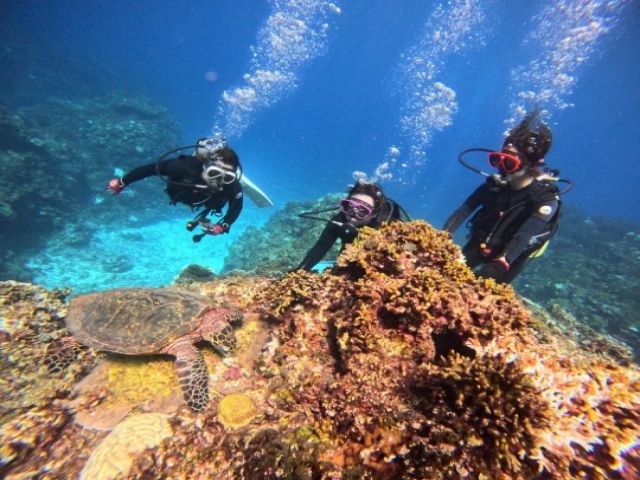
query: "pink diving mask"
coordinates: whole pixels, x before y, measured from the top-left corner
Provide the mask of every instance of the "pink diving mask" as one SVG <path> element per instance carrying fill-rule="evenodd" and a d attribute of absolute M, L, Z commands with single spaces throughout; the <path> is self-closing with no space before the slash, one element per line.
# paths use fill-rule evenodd
<path fill-rule="evenodd" d="M 340 211 L 344 213 L 348 217 L 357 221 L 364 221 L 372 217 L 374 211 L 372 207 L 364 202 L 353 198 L 344 198 L 339 201 L 339 205 Z"/>

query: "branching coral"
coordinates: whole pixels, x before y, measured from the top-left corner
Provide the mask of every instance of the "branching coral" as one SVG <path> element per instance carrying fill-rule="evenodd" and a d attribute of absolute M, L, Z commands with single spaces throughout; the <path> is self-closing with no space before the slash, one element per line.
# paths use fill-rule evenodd
<path fill-rule="evenodd" d="M 525 455 L 537 446 L 537 439 L 550 425 L 549 406 L 540 396 L 530 377 L 515 363 L 507 360 L 503 355 L 486 355 L 471 359 L 453 354 L 440 365 L 424 364 L 416 373 L 416 381 L 413 385 L 418 399 L 417 407 L 426 419 L 422 427 L 422 435 L 414 440 L 424 448 L 422 457 L 428 470 L 437 464 L 445 475 L 451 477 L 462 477 L 469 471 L 481 471 L 490 478 L 532 478 L 537 469 L 534 461 Z"/>

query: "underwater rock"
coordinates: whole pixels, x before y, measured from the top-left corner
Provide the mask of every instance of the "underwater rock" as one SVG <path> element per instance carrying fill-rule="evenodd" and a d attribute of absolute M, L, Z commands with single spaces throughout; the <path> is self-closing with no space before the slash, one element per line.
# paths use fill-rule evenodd
<path fill-rule="evenodd" d="M 0 34 L 3 47 L 0 51 L 0 62 L 5 73 L 0 76 L 0 103 L 13 108 L 41 103 L 51 98 L 75 98 L 103 94 L 112 89 L 118 82 L 113 72 L 96 69 L 93 63 L 68 57 L 68 50 L 61 52 L 54 49 L 44 49 L 34 38 L 31 32 L 27 32 L 8 21 L 6 27 Z"/>
<path fill-rule="evenodd" d="M 215 279 L 215 273 L 205 267 L 195 264 L 191 264 L 184 268 L 174 280 L 173 283 L 177 285 L 188 285 L 192 283 L 196 283 L 209 281 Z"/>
<path fill-rule="evenodd" d="M 362 230 L 355 242 L 347 246 L 330 273 L 294 272 L 280 279 L 244 276 L 219 278 L 188 287 L 220 306 L 228 302 L 253 311 L 238 330 L 238 354 L 221 360 L 211 351 L 207 352 L 212 401 L 200 414 L 181 406 L 164 414 L 172 435 L 135 454 L 124 479 L 166 478 L 401 479 L 479 478 L 508 479 L 637 478 L 640 464 L 640 371 L 635 364 L 620 365 L 616 351 L 605 347 L 606 337 L 599 340 L 597 349 L 533 316 L 510 287 L 475 277 L 460 259 L 460 251 L 446 234 L 420 221 Z M 98 411 L 109 403 L 110 392 L 129 392 L 117 385 L 129 375 L 121 372 L 108 380 L 98 376 L 84 393 L 69 389 L 68 400 L 76 403 L 63 409 L 40 396 L 12 420 L 40 418 L 53 424 L 47 438 L 12 428 L 0 430 L 0 443 L 14 446 L 27 439 L 30 448 L 5 452 L 4 474 L 18 475 L 27 472 L 59 478 L 77 477 L 108 432 L 83 427 L 76 417 Z M 132 407 L 130 417 L 155 408 L 147 400 Z M 61 453 L 62 446 L 79 445 L 73 458 Z"/>

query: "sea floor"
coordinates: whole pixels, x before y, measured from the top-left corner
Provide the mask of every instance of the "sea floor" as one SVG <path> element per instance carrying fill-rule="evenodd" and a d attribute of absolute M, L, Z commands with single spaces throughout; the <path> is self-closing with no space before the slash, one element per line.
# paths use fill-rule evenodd
<path fill-rule="evenodd" d="M 239 239 L 248 226 L 260 227 L 271 213 L 266 210 L 247 209 L 234 224 L 230 233 L 217 236 L 207 236 L 198 243 L 192 242 L 192 236 L 201 229 L 188 232 L 185 227 L 188 216 L 143 225 L 111 224 L 94 232 L 90 237 L 81 242 L 73 241 L 64 233 L 52 236 L 44 249 L 27 260 L 24 267 L 32 272 L 34 283 L 50 288 L 70 287 L 75 294 L 120 287 L 144 286 L 153 287 L 170 284 L 183 268 L 191 264 L 197 264 L 218 273 L 222 268 L 230 245 Z"/>

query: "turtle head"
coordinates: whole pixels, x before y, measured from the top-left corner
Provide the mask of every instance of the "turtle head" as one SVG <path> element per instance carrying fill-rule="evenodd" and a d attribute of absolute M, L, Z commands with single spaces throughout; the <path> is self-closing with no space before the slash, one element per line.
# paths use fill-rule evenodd
<path fill-rule="evenodd" d="M 234 331 L 231 325 L 230 320 L 234 318 L 235 311 L 222 308 L 218 309 L 212 309 L 205 314 L 205 327 L 202 332 L 202 336 L 204 340 L 209 342 L 215 349 L 223 355 L 229 355 L 233 353 L 236 347 L 237 343 Z"/>
<path fill-rule="evenodd" d="M 237 344 L 235 334 L 233 328 L 229 324 L 217 331 L 208 332 L 203 338 L 210 343 L 218 352 L 225 356 L 232 354 L 235 349 Z"/>

